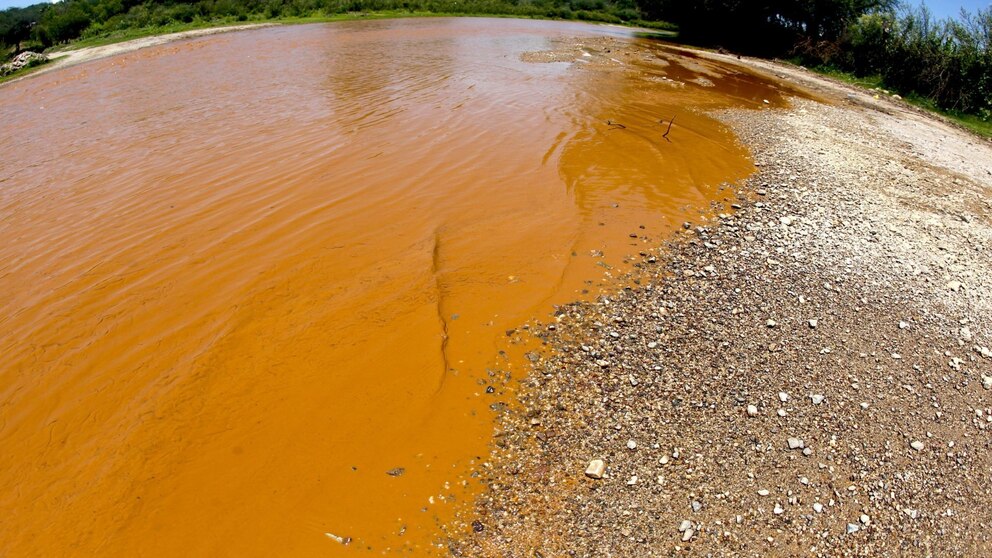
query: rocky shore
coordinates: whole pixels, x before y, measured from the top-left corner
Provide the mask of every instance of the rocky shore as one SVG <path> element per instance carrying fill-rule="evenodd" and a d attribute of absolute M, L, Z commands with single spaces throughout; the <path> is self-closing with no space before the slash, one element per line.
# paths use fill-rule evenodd
<path fill-rule="evenodd" d="M 599 300 L 560 308 L 553 324 L 531 324 L 530 332 L 546 344 L 517 393 L 521 405 L 502 416 L 491 466 L 483 470 L 489 490 L 471 517 L 466 517 L 450 550 L 456 556 L 562 557 L 735 556 L 980 556 L 992 552 L 992 197 L 992 148 L 989 143 L 912 109 L 859 90 L 809 77 L 833 93 L 834 105 L 797 100 L 789 110 L 729 111 L 718 114 L 752 151 L 759 171 L 736 188 L 738 202 L 715 210 L 717 218 L 687 225 L 668 245 L 642 255 L 635 287 Z"/>

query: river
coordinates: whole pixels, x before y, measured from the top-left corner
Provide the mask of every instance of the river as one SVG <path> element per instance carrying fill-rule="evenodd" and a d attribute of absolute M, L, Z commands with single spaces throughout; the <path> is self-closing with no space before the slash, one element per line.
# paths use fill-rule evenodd
<path fill-rule="evenodd" d="M 783 103 L 783 90 L 755 76 L 686 56 L 616 27 L 525 20 L 424 18 L 278 27 L 215 35 L 149 48 L 37 76 L 0 89 L 0 406 L 0 556 L 87 556 L 440 554 L 439 529 L 481 489 L 470 474 L 486 461 L 495 413 L 512 401 L 512 386 L 528 368 L 505 333 L 532 319 L 548 320 L 555 304 L 611 291 L 639 251 L 653 252 L 670 232 L 731 194 L 720 188 L 753 172 L 746 150 L 705 110 L 744 105 L 758 110 Z M 641 45 L 634 56 L 603 44 Z"/>

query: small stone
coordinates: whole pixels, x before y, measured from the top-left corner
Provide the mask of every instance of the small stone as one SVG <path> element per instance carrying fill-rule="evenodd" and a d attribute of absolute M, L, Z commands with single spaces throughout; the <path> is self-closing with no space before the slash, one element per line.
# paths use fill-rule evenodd
<path fill-rule="evenodd" d="M 653 349 L 657 347 L 659 343 L 655 342 L 649 342 L 647 345 L 648 348 Z"/>
<path fill-rule="evenodd" d="M 824 508 L 822 504 L 818 502 L 817 502 L 813 504 L 813 508 L 816 513 L 822 513 L 822 512 Z"/>
<path fill-rule="evenodd" d="M 637 444 L 634 440 L 630 439 L 626 444 L 626 447 L 631 450 L 633 450 L 637 448 Z"/>
<path fill-rule="evenodd" d="M 779 503 L 776 503 L 773 512 L 776 515 L 780 515 L 784 513 L 784 509 L 782 507 Z"/>
<path fill-rule="evenodd" d="M 630 486 L 636 485 L 638 481 L 638 477 L 636 475 L 632 475 L 629 479 L 626 484 Z"/>
<path fill-rule="evenodd" d="M 813 452 L 811 448 L 807 447 L 805 447 L 804 449 L 803 447 L 802 454 L 805 456 L 811 456 Z"/>
<path fill-rule="evenodd" d="M 909 323 L 904 321 L 900 321 L 899 324 L 899 329 L 900 329 L 904 330 L 909 328 L 910 324 Z"/>
<path fill-rule="evenodd" d="M 787 441 L 789 449 L 798 449 L 804 447 L 804 442 L 800 439 L 794 437 L 790 437 Z"/>
<path fill-rule="evenodd" d="M 952 291 L 956 292 L 958 292 L 962 285 L 963 284 L 959 281 L 953 280 L 955 281 L 951 281 L 947 284 L 947 288 Z"/>
<path fill-rule="evenodd" d="M 395 468 L 390 470 L 386 472 L 387 475 L 395 477 L 402 476 L 405 472 L 405 468 L 401 467 L 397 467 Z"/>
<path fill-rule="evenodd" d="M 680 532 L 684 532 L 692 528 L 693 523 L 689 520 L 683 520 L 680 524 L 678 530 Z"/>
<path fill-rule="evenodd" d="M 859 405 L 862 410 L 866 410 L 868 409 L 870 405 L 866 402 L 863 402 L 859 404 Z"/>
<path fill-rule="evenodd" d="M 860 530 L 860 526 L 858 524 L 852 523 L 848 523 L 847 526 L 846 530 L 847 534 L 852 534 L 857 532 Z"/>
<path fill-rule="evenodd" d="M 692 501 L 691 503 L 691 507 L 694 512 L 699 512 L 702 508 L 702 503 L 698 501 Z"/>
<path fill-rule="evenodd" d="M 987 376 L 983 375 L 982 378 L 982 385 L 984 389 L 988 390 L 992 389 L 992 376 Z"/>
<path fill-rule="evenodd" d="M 758 415 L 758 410 L 756 406 L 754 405 L 748 405 L 746 411 L 748 416 L 749 416 L 753 417 Z"/>
<path fill-rule="evenodd" d="M 865 514 L 861 514 L 859 520 L 863 525 L 868 525 L 870 521 L 870 517 L 869 516 Z"/>
<path fill-rule="evenodd" d="M 785 409 L 779 409 L 777 410 L 777 414 L 779 417 L 783 417 L 787 416 L 787 411 L 786 413 Z"/>
<path fill-rule="evenodd" d="M 605 462 L 600 459 L 592 459 L 589 463 L 585 471 L 585 475 L 594 479 L 602 479 L 605 471 Z"/>
<path fill-rule="evenodd" d="M 814 394 L 812 395 L 811 396 L 811 400 L 814 405 L 819 405 L 824 401 L 825 397 L 826 396 L 818 394 Z"/>
<path fill-rule="evenodd" d="M 814 329 L 816 328 L 818 324 L 818 320 L 816 319 L 809 319 L 808 322 L 810 328 Z"/>
<path fill-rule="evenodd" d="M 769 495 L 770 493 L 770 491 L 766 489 L 761 489 L 757 491 L 757 494 L 764 497 Z"/>
<path fill-rule="evenodd" d="M 920 441 L 913 441 L 910 445 L 914 450 L 918 451 L 922 451 L 924 448 L 924 444 Z"/>
<path fill-rule="evenodd" d="M 694 535 L 694 530 L 692 529 L 686 529 L 682 534 L 681 540 L 684 542 L 687 542 L 691 540 Z"/>
<path fill-rule="evenodd" d="M 766 321 L 766 326 L 769 328 L 773 328 L 777 326 L 777 322 L 774 320 L 770 319 Z"/>
<path fill-rule="evenodd" d="M 788 401 L 790 397 L 786 392 L 779 392 L 778 396 L 781 402 L 783 402 L 783 403 Z"/>

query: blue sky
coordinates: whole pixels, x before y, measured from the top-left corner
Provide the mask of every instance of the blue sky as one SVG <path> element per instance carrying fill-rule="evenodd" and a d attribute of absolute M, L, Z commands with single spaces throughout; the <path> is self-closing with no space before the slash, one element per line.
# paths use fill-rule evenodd
<path fill-rule="evenodd" d="M 937 17 L 952 17 L 957 15 L 962 7 L 963 7 L 974 13 L 978 8 L 985 8 L 989 7 L 992 0 L 925 0 L 925 4 L 932 10 Z M 42 0 L 0 0 L 0 9 L 11 7 L 21 7 L 37 3 Z M 918 0 L 909 0 L 913 3 L 918 3 Z"/>

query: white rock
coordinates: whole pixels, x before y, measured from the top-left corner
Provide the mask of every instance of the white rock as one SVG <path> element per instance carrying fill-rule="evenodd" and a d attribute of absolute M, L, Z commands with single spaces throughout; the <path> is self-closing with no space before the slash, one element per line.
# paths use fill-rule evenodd
<path fill-rule="evenodd" d="M 688 542 L 692 538 L 694 534 L 694 530 L 692 529 L 686 529 L 682 534 L 681 540 L 684 542 Z"/>
<path fill-rule="evenodd" d="M 779 503 L 776 503 L 773 512 L 776 515 L 780 515 L 784 513 L 784 509 L 782 507 Z"/>
<path fill-rule="evenodd" d="M 756 493 L 760 496 L 768 496 L 770 493 L 770 491 L 766 489 L 759 489 Z"/>
<path fill-rule="evenodd" d="M 947 288 L 952 291 L 956 292 L 958 292 L 962 285 L 963 284 L 959 281 L 953 280 L 955 281 L 951 281 L 947 284 Z"/>
<path fill-rule="evenodd" d="M 585 471 L 585 475 L 594 479 L 602 479 L 605 471 L 605 462 L 600 459 L 592 459 L 589 463 Z"/>
<path fill-rule="evenodd" d="M 634 440 L 630 439 L 626 444 L 627 448 L 631 450 L 633 450 L 637 448 L 637 444 Z"/>
<path fill-rule="evenodd" d="M 822 513 L 822 512 L 824 508 L 822 504 L 818 502 L 817 502 L 813 504 L 813 508 L 816 513 Z"/>
<path fill-rule="evenodd" d="M 786 413 L 785 409 L 779 409 L 777 410 L 777 414 L 779 417 L 783 417 L 787 416 L 787 411 Z"/>
<path fill-rule="evenodd" d="M 810 328 L 816 328 L 818 324 L 818 320 L 816 319 L 809 319 L 808 322 Z"/>
<path fill-rule="evenodd" d="M 692 522 L 688 520 L 683 520 L 680 524 L 678 530 L 680 532 L 684 532 L 692 528 Z"/>
<path fill-rule="evenodd" d="M 924 444 L 920 441 L 913 441 L 910 445 L 914 450 L 919 451 L 923 450 L 924 448 Z"/>
<path fill-rule="evenodd" d="M 748 416 L 753 416 L 751 417 L 757 416 L 758 412 L 757 406 L 753 405 L 748 405 L 746 411 Z"/>
<path fill-rule="evenodd" d="M 982 385 L 984 389 L 988 390 L 992 389 L 992 376 L 987 376 L 983 375 L 982 378 Z"/>
<path fill-rule="evenodd" d="M 818 405 L 822 403 L 824 401 L 825 397 L 824 395 L 818 394 L 815 394 L 811 395 L 811 400 L 814 405 Z"/>
<path fill-rule="evenodd" d="M 779 392 L 778 396 L 781 402 L 786 402 L 789 400 L 790 396 L 785 392 Z"/>
<path fill-rule="evenodd" d="M 805 447 L 804 442 L 800 439 L 794 437 L 790 437 L 787 441 L 789 449 L 797 449 Z"/>
<path fill-rule="evenodd" d="M 770 319 L 766 321 L 766 326 L 770 328 L 773 328 L 777 326 L 777 322 L 771 319 Z"/>
<path fill-rule="evenodd" d="M 870 519 L 868 515 L 864 514 L 861 514 L 859 519 L 862 524 L 867 525 L 870 523 Z"/>

